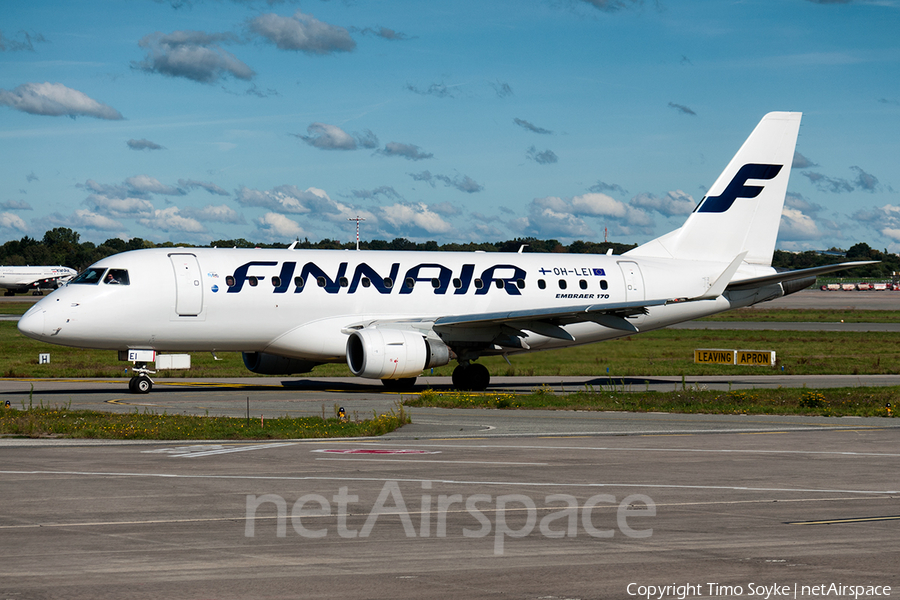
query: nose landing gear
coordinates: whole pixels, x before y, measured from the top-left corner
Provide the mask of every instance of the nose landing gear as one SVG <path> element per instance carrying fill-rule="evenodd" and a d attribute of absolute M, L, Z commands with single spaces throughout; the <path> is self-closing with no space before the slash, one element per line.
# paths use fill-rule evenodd
<path fill-rule="evenodd" d="M 148 369 L 145 362 L 135 362 L 135 367 L 131 370 L 136 374 L 130 379 L 128 384 L 129 390 L 133 393 L 145 394 L 150 392 L 153 386 L 153 382 L 149 375 L 156 372 Z"/>

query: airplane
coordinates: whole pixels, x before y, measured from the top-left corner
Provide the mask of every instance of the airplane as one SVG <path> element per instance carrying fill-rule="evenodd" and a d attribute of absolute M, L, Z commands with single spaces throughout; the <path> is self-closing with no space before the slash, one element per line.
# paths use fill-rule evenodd
<path fill-rule="evenodd" d="M 24 335 L 53 344 L 119 351 L 119 358 L 136 364 L 128 387 L 135 393 L 148 393 L 153 385 L 146 361 L 160 352 L 242 352 L 245 367 L 257 374 L 284 375 L 307 373 L 318 364 L 346 362 L 354 376 L 381 380 L 390 389 L 409 389 L 424 370 L 457 361 L 451 380 L 458 390 L 485 390 L 491 376 L 479 357 L 552 349 L 622 337 L 785 296 L 814 284 L 816 275 L 874 262 L 858 261 L 779 273 L 771 264 L 801 118 L 799 112 L 773 112 L 765 115 L 680 228 L 619 255 L 517 253 L 320 250 L 286 249 L 160 248 L 123 252 L 98 261 L 26 312 L 17 325 Z"/>
<path fill-rule="evenodd" d="M 62 266 L 0 266 L 0 288 L 5 288 L 5 296 L 12 296 L 20 292 L 32 291 L 32 295 L 43 295 L 43 290 L 58 288 L 76 275 L 77 271 L 71 268 Z"/>

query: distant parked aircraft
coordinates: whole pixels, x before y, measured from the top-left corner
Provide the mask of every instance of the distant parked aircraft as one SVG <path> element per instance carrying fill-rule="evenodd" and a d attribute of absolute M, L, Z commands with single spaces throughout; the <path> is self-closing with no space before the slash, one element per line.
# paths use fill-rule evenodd
<path fill-rule="evenodd" d="M 64 284 L 77 273 L 74 269 L 62 266 L 0 266 L 0 288 L 5 288 L 5 296 L 12 296 L 20 292 L 32 291 L 32 295 L 43 295 L 43 290 L 53 290 Z"/>

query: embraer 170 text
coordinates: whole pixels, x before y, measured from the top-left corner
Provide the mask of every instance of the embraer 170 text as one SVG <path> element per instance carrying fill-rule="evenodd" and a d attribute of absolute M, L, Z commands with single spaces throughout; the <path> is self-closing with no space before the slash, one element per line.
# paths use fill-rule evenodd
<path fill-rule="evenodd" d="M 135 361 L 138 373 L 129 384 L 132 391 L 147 392 L 152 385 L 145 362 L 160 352 L 240 351 L 249 370 L 262 374 L 303 374 L 318 364 L 346 361 L 354 375 L 381 380 L 389 387 L 409 387 L 424 369 L 458 361 L 452 381 L 459 389 L 484 390 L 489 383 L 489 373 L 477 358 L 585 344 L 638 333 L 788 295 L 813 284 L 816 275 L 867 263 L 857 262 L 778 273 L 771 264 L 801 118 L 801 113 L 773 112 L 764 117 L 681 228 L 620 255 L 513 253 L 465 253 L 273 249 L 165 248 L 130 251 L 102 259 L 31 308 L 19 322 L 19 330 L 32 338 L 66 346 L 118 350 L 121 358 Z"/>

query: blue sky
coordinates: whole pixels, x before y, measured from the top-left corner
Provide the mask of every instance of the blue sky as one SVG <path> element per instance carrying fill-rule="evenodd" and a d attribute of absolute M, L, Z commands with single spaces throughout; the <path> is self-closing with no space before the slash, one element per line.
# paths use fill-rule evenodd
<path fill-rule="evenodd" d="M 114 237 L 195 243 L 231 238 L 288 243 L 297 238 L 353 240 L 352 217 L 363 216 L 361 238 L 492 242 L 524 236 L 642 243 L 679 226 L 765 112 L 776 110 L 802 111 L 804 117 L 777 247 L 788 250 L 846 248 L 858 242 L 900 253 L 900 0 L 546 0 L 426 2 L 419 0 L 320 0 L 271 2 L 250 0 L 95 0 L 84 2 L 35 0 L 5 4 L 0 25 L 0 241 L 40 235 L 52 227 L 70 227 L 94 243 Z"/>

